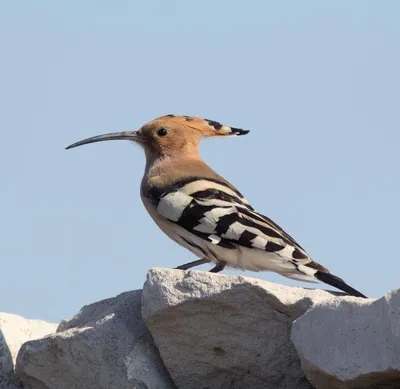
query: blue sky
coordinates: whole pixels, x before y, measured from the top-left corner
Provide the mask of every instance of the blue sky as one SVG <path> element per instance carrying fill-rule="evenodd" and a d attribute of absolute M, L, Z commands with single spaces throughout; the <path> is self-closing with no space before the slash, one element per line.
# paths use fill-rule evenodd
<path fill-rule="evenodd" d="M 105 142 L 65 152 L 66 145 L 89 136 L 128 129 L 136 129 L 151 119 L 169 113 L 206 117 L 226 124 L 251 130 L 250 134 L 241 138 L 205 140 L 200 147 L 205 160 L 240 189 L 255 207 L 284 227 L 315 259 L 363 293 L 377 297 L 399 286 L 400 153 L 400 51 L 399 2 L 345 1 L 160 1 L 56 1 L 1 2 L 0 9 L 1 198 L 0 207 L 1 260 L 0 311 L 57 322 L 76 313 L 82 305 L 141 287 L 150 266 L 172 267 L 194 259 L 191 253 L 179 247 L 160 232 L 145 211 L 139 197 L 139 187 L 144 168 L 144 152 L 127 142 Z M 291 285 L 315 286 L 285 279 L 275 274 L 227 271 Z"/>

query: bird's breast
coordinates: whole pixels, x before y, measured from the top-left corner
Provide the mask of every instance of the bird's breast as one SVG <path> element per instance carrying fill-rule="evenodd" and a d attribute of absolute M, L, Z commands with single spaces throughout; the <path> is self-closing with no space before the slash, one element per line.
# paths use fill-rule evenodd
<path fill-rule="evenodd" d="M 173 227 L 171 222 L 160 216 L 160 215 L 157 210 L 157 205 L 154 201 L 154 199 L 150 197 L 146 197 L 145 195 L 141 194 L 141 198 L 144 205 L 147 211 L 151 217 L 160 229 L 169 237 L 175 241 Z"/>

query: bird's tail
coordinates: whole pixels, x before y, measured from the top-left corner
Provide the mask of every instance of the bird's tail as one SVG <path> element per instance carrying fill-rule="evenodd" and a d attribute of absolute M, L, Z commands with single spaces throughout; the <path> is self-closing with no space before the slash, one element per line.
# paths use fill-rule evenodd
<path fill-rule="evenodd" d="M 366 298 L 368 297 L 364 295 L 358 291 L 347 284 L 346 284 L 344 280 L 328 272 L 318 271 L 315 272 L 314 277 L 320 281 L 337 288 L 347 293 L 352 296 Z"/>

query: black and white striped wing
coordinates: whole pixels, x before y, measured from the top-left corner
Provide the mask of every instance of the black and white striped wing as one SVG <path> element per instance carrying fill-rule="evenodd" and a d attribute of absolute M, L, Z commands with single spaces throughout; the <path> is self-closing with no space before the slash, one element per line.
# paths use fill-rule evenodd
<path fill-rule="evenodd" d="M 296 265 L 308 264 L 313 262 L 299 244 L 270 219 L 255 212 L 244 197 L 235 189 L 222 182 L 215 180 L 196 178 L 189 181 L 179 182 L 162 193 L 157 200 L 157 212 L 164 218 L 176 224 L 195 235 L 213 244 L 229 249 L 234 249 L 239 245 L 249 248 L 277 254 Z"/>
<path fill-rule="evenodd" d="M 273 270 L 288 277 L 301 280 L 314 282 L 318 280 L 333 286 L 351 295 L 359 297 L 366 297 L 364 295 L 347 284 L 340 278 L 332 274 L 325 268 L 310 258 L 302 247 L 289 235 L 269 218 L 257 213 L 237 190 L 225 182 L 213 179 L 196 177 L 178 182 L 168 188 L 153 191 L 151 199 L 157 210 L 158 215 L 197 237 L 197 244 L 187 237 L 179 236 L 184 242 L 209 259 L 208 253 L 219 261 L 230 262 L 229 258 L 235 258 L 229 253 L 240 252 L 246 249 L 236 250 L 240 248 L 251 249 L 245 255 L 256 261 L 262 261 L 265 265 L 255 266 L 259 270 Z M 211 244 L 219 247 L 218 253 L 209 248 Z M 279 265 L 274 259 L 280 258 Z M 255 268 L 250 265 L 242 268 Z M 253 260 L 248 257 L 247 261 Z"/>

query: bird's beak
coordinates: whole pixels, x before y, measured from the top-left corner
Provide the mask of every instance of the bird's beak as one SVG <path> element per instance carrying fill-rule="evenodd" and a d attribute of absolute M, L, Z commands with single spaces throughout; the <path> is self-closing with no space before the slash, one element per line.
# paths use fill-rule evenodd
<path fill-rule="evenodd" d="M 70 149 L 76 147 L 91 143 L 106 141 L 113 140 L 129 140 L 144 143 L 144 138 L 139 135 L 137 131 L 123 131 L 125 132 L 111 133 L 105 134 L 92 137 L 79 141 L 68 146 L 66 149 Z"/>

